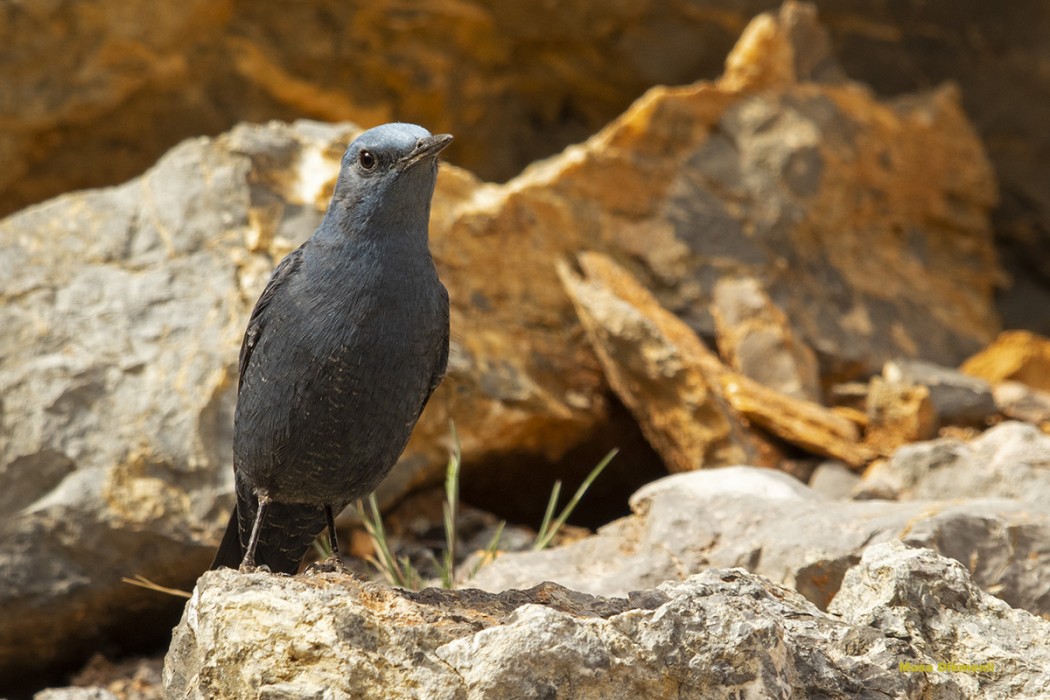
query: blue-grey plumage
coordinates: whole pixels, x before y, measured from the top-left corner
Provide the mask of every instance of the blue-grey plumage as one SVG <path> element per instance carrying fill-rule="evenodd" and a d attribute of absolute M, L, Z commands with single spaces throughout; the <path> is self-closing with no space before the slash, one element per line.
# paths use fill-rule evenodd
<path fill-rule="evenodd" d="M 444 375 L 448 354 L 449 322 L 448 295 L 437 275 L 429 250 L 428 222 L 440 151 L 453 139 L 410 124 L 388 124 L 363 132 L 347 149 L 328 211 L 314 235 L 278 265 L 251 315 L 241 350 L 234 444 L 237 505 L 212 567 L 265 565 L 275 572 L 295 573 L 311 542 L 348 503 L 368 495 L 390 471 L 405 447 L 421 411 Z"/>

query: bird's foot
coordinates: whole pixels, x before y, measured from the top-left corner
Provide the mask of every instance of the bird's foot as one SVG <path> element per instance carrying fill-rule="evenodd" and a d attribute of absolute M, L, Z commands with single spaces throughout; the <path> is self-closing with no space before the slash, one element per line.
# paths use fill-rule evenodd
<path fill-rule="evenodd" d="M 341 557 L 337 555 L 333 555 L 323 560 L 311 563 L 306 567 L 305 571 L 312 573 L 337 573 L 352 576 L 354 575 L 353 571 L 348 567 Z"/>
<path fill-rule="evenodd" d="M 270 567 L 264 564 L 262 565 L 255 565 L 254 563 L 242 562 L 238 570 L 241 574 L 250 573 L 272 573 Z"/>

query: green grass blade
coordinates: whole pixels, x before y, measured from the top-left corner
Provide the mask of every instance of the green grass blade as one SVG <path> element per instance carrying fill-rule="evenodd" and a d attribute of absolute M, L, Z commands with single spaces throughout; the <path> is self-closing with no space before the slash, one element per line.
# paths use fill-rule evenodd
<path fill-rule="evenodd" d="M 360 518 L 372 542 L 376 555 L 372 562 L 390 585 L 409 588 L 407 578 L 399 563 L 390 550 L 379 509 L 373 493 L 368 496 L 369 513 L 364 507 L 361 501 L 357 501 L 357 510 Z"/>
<path fill-rule="evenodd" d="M 618 453 L 618 448 L 613 448 L 588 475 L 550 527 L 549 532 L 541 525 L 542 540 L 539 533 L 533 546 L 533 550 L 541 550 L 547 546 L 567 520 L 586 492 L 601 473 Z M 552 509 L 549 503 L 548 514 Z M 545 515 L 544 526 L 548 519 Z M 560 485 L 559 481 L 556 486 Z"/>
<path fill-rule="evenodd" d="M 443 588 L 449 589 L 454 588 L 457 532 L 457 517 L 459 506 L 460 471 L 461 463 L 461 447 L 454 422 L 450 420 L 450 430 L 452 444 L 446 471 L 445 488 L 445 502 L 443 506 L 444 523 L 446 543 L 445 551 L 439 565 Z"/>
<path fill-rule="evenodd" d="M 545 544 L 541 545 L 540 542 L 548 542 L 551 535 L 549 530 L 560 493 L 562 483 L 560 480 L 556 480 L 553 486 L 546 509 L 545 514 L 537 532 L 536 539 L 532 548 L 538 550 L 543 548 Z"/>

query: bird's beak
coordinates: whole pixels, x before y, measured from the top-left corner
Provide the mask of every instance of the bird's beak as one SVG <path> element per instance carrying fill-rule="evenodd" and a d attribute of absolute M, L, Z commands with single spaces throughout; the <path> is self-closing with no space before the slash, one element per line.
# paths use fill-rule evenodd
<path fill-rule="evenodd" d="M 434 158 L 453 141 L 453 136 L 449 134 L 436 134 L 420 139 L 413 150 L 402 162 L 402 167 L 406 169 L 411 167 L 418 163 Z"/>

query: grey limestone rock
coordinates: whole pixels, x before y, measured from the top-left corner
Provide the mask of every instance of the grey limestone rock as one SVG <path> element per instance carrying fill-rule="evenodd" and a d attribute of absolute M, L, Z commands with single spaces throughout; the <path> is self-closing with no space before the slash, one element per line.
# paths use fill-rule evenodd
<path fill-rule="evenodd" d="M 51 688 L 35 693 L 32 700 L 119 700 L 117 696 L 105 689 L 96 687 L 67 687 L 63 688 Z"/>
<path fill-rule="evenodd" d="M 808 484 L 815 492 L 827 498 L 834 499 L 848 499 L 861 477 L 842 462 L 829 460 L 819 464 L 810 476 Z"/>
<path fill-rule="evenodd" d="M 550 584 L 493 594 L 476 590 L 403 592 L 333 574 L 309 574 L 293 578 L 222 570 L 205 574 L 188 604 L 166 659 L 164 678 L 168 697 L 363 698 L 491 699 L 546 698 L 601 699 L 744 697 L 914 698 L 943 697 L 1039 697 L 1049 691 L 1050 622 L 1010 607 L 976 588 L 962 566 L 931 551 L 888 543 L 870 547 L 846 580 L 833 614 L 823 613 L 798 594 L 740 569 L 714 569 L 622 598 L 593 597 Z M 902 665 L 944 661 L 990 665 L 990 671 L 902 672 Z M 1035 640 L 1022 652 L 1023 640 Z"/>
<path fill-rule="evenodd" d="M 889 459 L 874 465 L 866 474 L 855 493 L 859 497 L 875 494 L 902 499 L 956 499 L 982 497 L 996 497 L 1012 499 L 1035 507 L 1042 512 L 1050 512 L 1050 437 L 1035 426 L 1009 420 L 994 427 L 969 442 L 948 438 L 916 443 L 901 448 Z"/>
<path fill-rule="evenodd" d="M 141 178 L 116 188 L 65 196 L 0 222 L 0 258 L 5 284 L 0 313 L 0 485 L 0 676 L 87 657 L 105 640 L 134 637 L 144 627 L 126 624 L 144 615 L 177 616 L 179 600 L 119 583 L 122 576 L 144 575 L 170 586 L 188 588 L 207 563 L 210 549 L 203 536 L 222 516 L 216 497 L 230 490 L 230 476 L 221 466 L 228 463 L 233 394 L 230 360 L 242 331 L 237 258 L 248 230 L 249 158 L 200 139 L 177 147 Z"/>
<path fill-rule="evenodd" d="M 841 592 L 829 608 L 845 622 L 897 638 L 909 640 L 918 655 L 912 660 L 901 660 L 914 666 L 927 665 L 934 670 L 920 673 L 900 665 L 902 673 L 923 677 L 925 697 L 1039 698 L 1050 694 L 1050 640 L 1047 620 L 1015 608 L 979 590 L 963 565 L 953 559 L 938 556 L 929 549 L 912 548 L 892 542 L 868 547 L 861 560 L 844 578 Z"/>
<path fill-rule="evenodd" d="M 596 534 L 565 547 L 545 551 L 504 554 L 479 572 L 470 584 L 491 591 L 530 586 L 546 580 L 597 595 L 621 596 L 632 590 L 653 587 L 666 580 L 682 580 L 709 567 L 743 567 L 794 589 L 823 610 L 836 595 L 843 577 L 870 544 L 905 539 L 909 544 L 933 548 L 970 566 L 977 584 L 1010 603 L 1038 614 L 1050 613 L 1050 598 L 1043 582 L 1050 567 L 1050 513 L 1013 500 L 988 498 L 964 502 L 930 500 L 905 502 L 828 500 L 791 477 L 773 470 L 743 467 L 729 467 L 672 475 L 641 488 L 630 501 L 634 513 L 599 530 Z"/>

